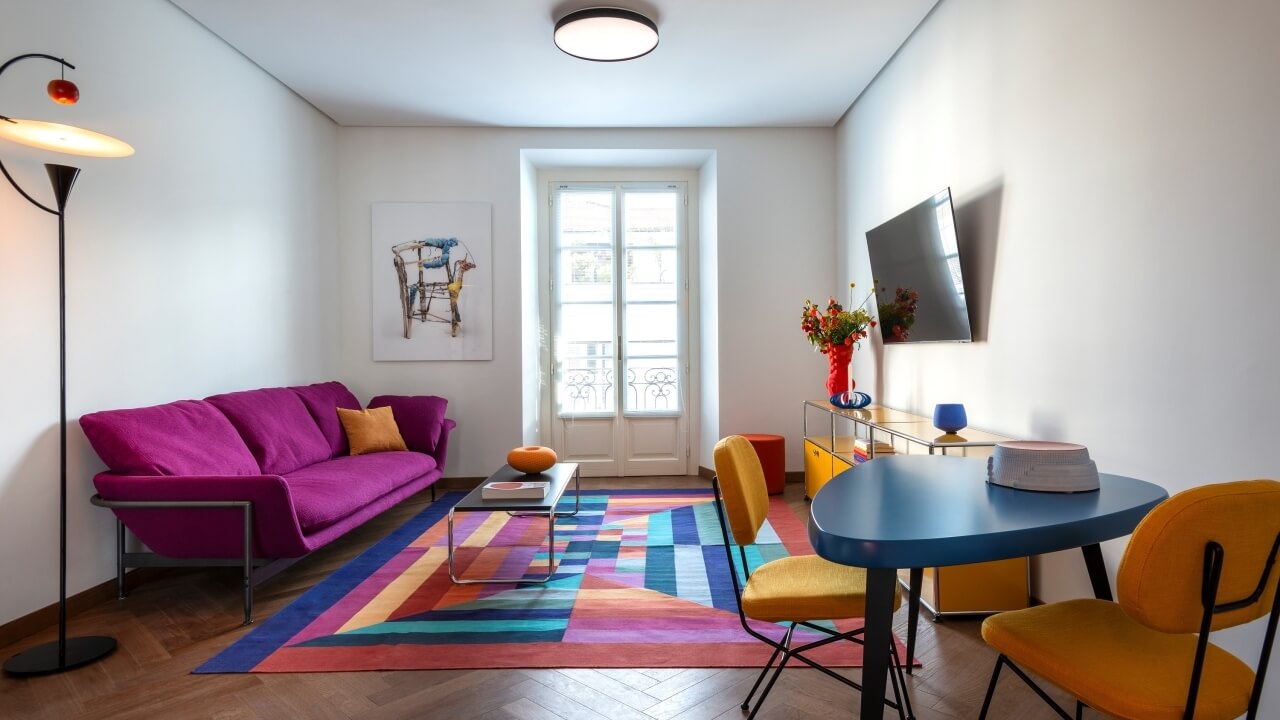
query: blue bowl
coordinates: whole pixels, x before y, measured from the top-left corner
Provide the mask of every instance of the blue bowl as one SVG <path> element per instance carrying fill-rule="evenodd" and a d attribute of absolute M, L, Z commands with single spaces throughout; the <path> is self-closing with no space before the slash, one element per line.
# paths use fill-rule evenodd
<path fill-rule="evenodd" d="M 832 405 L 845 409 L 861 409 L 871 404 L 872 398 L 867 394 L 862 392 L 852 391 L 848 391 L 830 396 L 829 401 Z"/>
<path fill-rule="evenodd" d="M 955 433 L 967 426 L 967 416 L 963 404 L 957 403 L 936 404 L 933 417 L 933 423 L 938 429 L 948 433 Z"/>

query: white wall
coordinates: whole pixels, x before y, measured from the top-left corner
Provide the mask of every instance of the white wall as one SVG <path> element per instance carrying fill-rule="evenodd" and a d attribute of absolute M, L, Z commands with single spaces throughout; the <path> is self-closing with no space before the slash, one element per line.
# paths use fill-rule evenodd
<path fill-rule="evenodd" d="M 835 249 L 834 132 L 829 129 L 691 130 L 550 130 L 462 128 L 342 128 L 339 134 L 339 217 L 342 330 L 340 375 L 364 398 L 377 392 L 419 392 L 446 395 L 459 428 L 451 442 L 447 476 L 485 476 L 523 436 L 520 386 L 530 380 L 522 370 L 521 289 L 520 255 L 522 150 L 541 148 L 694 149 L 714 151 L 718 170 L 718 217 L 720 432 L 756 431 L 786 434 L 789 440 L 790 467 L 800 468 L 800 400 L 820 394 L 825 371 L 793 326 L 802 298 L 824 292 L 834 281 L 830 260 Z M 371 201 L 492 201 L 495 257 L 495 360 L 484 362 L 373 363 L 369 335 L 370 273 L 368 255 Z M 693 460 L 710 467 L 710 456 Z"/>
<path fill-rule="evenodd" d="M 541 260 L 539 252 L 538 173 L 535 163 L 522 153 L 519 160 L 520 176 L 520 271 L 521 391 L 522 428 L 520 444 L 535 445 L 541 443 L 542 409 L 540 387 L 547 344 L 543 342 L 543 329 L 540 310 L 539 275 Z"/>
<path fill-rule="evenodd" d="M 82 166 L 67 212 L 69 417 L 90 411 L 152 404 L 224 391 L 324 379 L 333 375 L 337 333 L 335 322 L 336 126 L 167 2 L 154 0 L 113 3 L 67 0 L 6 0 L 0 30 L 1 60 L 27 51 L 63 55 L 80 69 L 67 73 L 81 88 L 81 104 L 67 109 L 49 102 L 43 88 L 60 67 L 51 61 L 25 60 L 0 77 L 0 113 L 77 124 L 121 137 L 135 146 L 137 155 L 119 161 L 78 158 L 2 143 L 0 157 L 29 192 L 47 204 L 54 202 L 41 162 Z M 58 355 L 56 219 L 31 205 L 0 180 L 0 369 L 6 381 L 0 412 L 0 566 L 8 579 L 0 592 L 0 624 L 57 600 Z M 109 512 L 90 506 L 91 476 L 103 467 L 74 423 L 69 433 L 69 593 L 114 578 L 114 527 Z"/>
<path fill-rule="evenodd" d="M 1099 1 L 944 0 L 839 124 L 841 266 L 860 283 L 869 281 L 864 232 L 945 186 L 952 186 L 966 266 L 970 296 L 977 294 L 979 341 L 972 344 L 881 347 L 854 360 L 854 376 L 888 405 L 927 413 L 938 402 L 965 402 L 973 426 L 1018 436 L 1071 440 L 1086 444 L 1103 471 L 1149 479 L 1173 491 L 1233 479 L 1280 476 L 1273 449 L 1280 384 L 1274 377 L 1280 330 L 1272 312 L 1280 253 L 1275 207 L 1280 184 L 1280 143 L 1277 138 L 1280 5 L 1268 0 L 1111 2 Z M 1046 557 L 1038 563 L 1035 594 L 1046 601 L 1090 594 L 1083 565 L 1075 552 Z M 1252 662 L 1257 649 L 1239 632 L 1227 641 Z M 1112 574 L 1119 562 L 1123 540 L 1104 546 Z M 1261 715 L 1280 712 L 1275 678 Z"/>
<path fill-rule="evenodd" d="M 720 398 L 722 387 L 720 376 L 719 324 L 722 319 L 719 312 L 719 262 L 718 212 L 703 211 L 698 217 L 700 245 L 700 258 L 698 282 L 699 299 L 693 310 L 699 314 L 700 338 L 700 417 L 695 419 L 699 430 L 699 446 L 696 450 L 703 467 L 714 468 L 714 447 L 720 436 Z M 703 208 L 718 208 L 718 176 L 717 159 L 713 156 L 700 168 L 698 193 Z M 696 472 L 696 468 L 689 468 L 690 473 Z M 802 444 L 797 439 L 792 444 Z"/>

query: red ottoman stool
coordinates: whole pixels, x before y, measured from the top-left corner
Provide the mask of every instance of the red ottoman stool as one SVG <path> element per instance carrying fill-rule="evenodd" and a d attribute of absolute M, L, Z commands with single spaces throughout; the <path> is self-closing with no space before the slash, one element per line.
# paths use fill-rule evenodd
<path fill-rule="evenodd" d="M 783 436 L 768 434 L 742 434 L 752 445 L 761 463 L 766 482 L 767 492 L 771 495 L 783 493 L 785 484 L 785 440 Z"/>

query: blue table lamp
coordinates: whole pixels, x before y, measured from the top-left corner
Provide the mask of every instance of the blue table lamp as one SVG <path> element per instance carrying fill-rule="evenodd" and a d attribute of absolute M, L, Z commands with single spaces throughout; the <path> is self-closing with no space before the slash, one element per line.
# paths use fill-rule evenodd
<path fill-rule="evenodd" d="M 967 426 L 967 416 L 963 404 L 957 403 L 945 403 L 935 405 L 933 420 L 935 427 L 947 433 L 955 433 Z"/>

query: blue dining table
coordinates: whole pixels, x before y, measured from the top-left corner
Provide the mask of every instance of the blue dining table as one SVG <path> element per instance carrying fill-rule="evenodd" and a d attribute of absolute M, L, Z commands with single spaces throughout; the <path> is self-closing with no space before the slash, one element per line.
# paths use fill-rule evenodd
<path fill-rule="evenodd" d="M 908 606 L 908 657 L 913 654 L 922 568 L 999 560 L 1081 548 L 1096 598 L 1113 598 L 1099 542 L 1131 534 L 1143 517 L 1169 494 L 1156 484 L 1121 476 L 1100 473 L 1100 490 L 1088 492 L 1054 493 L 1020 490 L 987 483 L 986 459 L 936 455 L 897 455 L 877 458 L 838 474 L 815 495 L 810 506 L 809 538 L 816 554 L 833 562 L 868 569 L 862 677 L 861 719 L 882 719 L 890 654 L 869 649 L 890 647 L 894 596 L 898 569 L 911 569 L 911 585 Z"/>

